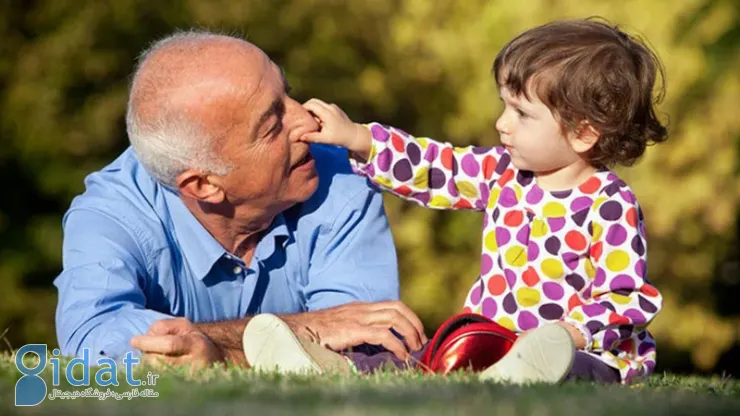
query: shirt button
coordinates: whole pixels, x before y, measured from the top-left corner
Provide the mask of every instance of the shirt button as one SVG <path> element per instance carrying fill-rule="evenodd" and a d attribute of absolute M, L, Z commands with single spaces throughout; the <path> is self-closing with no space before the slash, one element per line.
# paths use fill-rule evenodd
<path fill-rule="evenodd" d="M 233 273 L 236 274 L 240 274 L 242 271 L 242 267 L 238 266 L 236 266 L 235 268 L 234 266 Z"/>

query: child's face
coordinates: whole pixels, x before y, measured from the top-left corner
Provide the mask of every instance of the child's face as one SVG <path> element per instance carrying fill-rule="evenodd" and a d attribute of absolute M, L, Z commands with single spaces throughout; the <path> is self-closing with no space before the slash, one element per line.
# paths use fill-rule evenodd
<path fill-rule="evenodd" d="M 500 96 L 506 107 L 496 123 L 496 128 L 500 134 L 500 139 L 511 155 L 512 162 L 518 169 L 532 171 L 536 173 L 546 173 L 561 169 L 578 161 L 581 157 L 571 148 L 572 135 L 564 135 L 560 125 L 548 107 L 540 101 L 535 93 L 529 93 L 529 101 L 524 95 L 514 96 L 504 85 L 500 87 Z"/>

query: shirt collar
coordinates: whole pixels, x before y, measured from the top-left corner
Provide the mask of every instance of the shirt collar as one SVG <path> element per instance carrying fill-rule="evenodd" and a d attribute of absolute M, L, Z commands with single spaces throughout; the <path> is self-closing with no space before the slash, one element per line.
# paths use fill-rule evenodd
<path fill-rule="evenodd" d="M 282 243 L 281 248 L 284 247 L 285 243 L 290 237 L 287 224 L 283 213 L 279 213 L 275 218 L 272 223 L 259 242 L 256 248 L 254 257 L 259 260 L 263 260 L 268 258 L 276 251 L 276 247 L 278 240 Z"/>
<path fill-rule="evenodd" d="M 221 258 L 228 257 L 240 262 L 241 260 L 231 255 L 210 233 L 195 217 L 185 205 L 176 192 L 166 187 L 162 187 L 171 217 L 171 223 L 183 255 L 197 279 L 203 280 Z M 276 241 L 280 240 L 284 243 L 290 236 L 285 218 L 282 213 L 277 215 L 275 219 L 259 242 L 255 250 L 255 258 L 260 259 L 268 258 L 275 251 Z"/>

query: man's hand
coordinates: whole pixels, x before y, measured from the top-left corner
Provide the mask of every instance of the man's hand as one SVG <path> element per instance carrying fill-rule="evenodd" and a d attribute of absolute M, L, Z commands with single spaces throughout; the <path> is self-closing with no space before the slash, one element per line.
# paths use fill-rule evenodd
<path fill-rule="evenodd" d="M 417 352 L 428 341 L 421 322 L 414 312 L 403 303 L 395 301 L 373 303 L 355 302 L 328 309 L 292 315 L 280 316 L 298 336 L 309 339 L 335 351 L 340 351 L 363 344 L 381 345 L 403 360 L 410 356 L 405 345 Z M 249 318 L 215 323 L 194 324 L 184 318 L 174 318 L 155 321 L 145 335 L 132 337 L 131 345 L 144 353 L 144 360 L 151 362 L 162 362 L 173 365 L 189 364 L 199 367 L 226 360 L 246 364 L 242 347 L 241 337 Z M 395 330 L 404 340 L 406 345 L 391 330 Z"/>
<path fill-rule="evenodd" d="M 368 344 L 381 345 L 401 359 L 407 359 L 409 355 L 407 348 L 401 340 L 391 332 L 391 328 L 401 335 L 410 349 L 418 352 L 428 340 L 421 322 L 414 312 L 403 303 L 396 301 L 370 303 L 355 302 L 332 308 L 295 315 L 286 315 L 280 316 L 293 330 L 298 336 L 309 339 L 335 351 L 340 351 L 366 343 Z"/>
<path fill-rule="evenodd" d="M 173 365 L 189 365 L 195 368 L 201 368 L 224 360 L 224 356 L 216 345 L 201 331 L 193 324 L 185 318 L 162 319 L 153 323 L 146 334 L 132 337 L 131 345 L 144 353 L 143 360 L 150 363 L 163 363 Z"/>

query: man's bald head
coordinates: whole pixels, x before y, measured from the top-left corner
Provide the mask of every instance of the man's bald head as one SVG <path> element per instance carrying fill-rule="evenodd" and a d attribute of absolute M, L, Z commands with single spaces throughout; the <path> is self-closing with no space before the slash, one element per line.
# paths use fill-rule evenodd
<path fill-rule="evenodd" d="M 150 174 L 163 183 L 174 187 L 178 175 L 186 169 L 193 168 L 220 175 L 227 174 L 230 167 L 225 164 L 217 151 L 219 141 L 229 130 L 237 116 L 239 97 L 245 98 L 256 90 L 265 61 L 270 62 L 260 49 L 242 39 L 205 32 L 182 32 L 167 37 L 155 43 L 142 54 L 131 84 L 126 121 L 129 138 L 141 162 Z"/>

